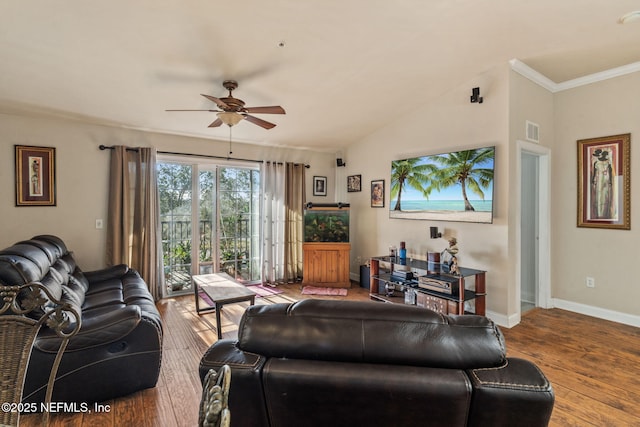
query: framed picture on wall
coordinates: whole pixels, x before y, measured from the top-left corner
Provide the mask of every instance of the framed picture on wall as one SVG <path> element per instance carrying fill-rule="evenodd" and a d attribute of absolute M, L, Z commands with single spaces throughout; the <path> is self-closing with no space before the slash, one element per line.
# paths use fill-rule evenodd
<path fill-rule="evenodd" d="M 384 186 L 385 182 L 384 180 L 372 180 L 371 183 L 371 208 L 383 208 L 385 205 L 385 200 L 384 196 L 385 190 Z"/>
<path fill-rule="evenodd" d="M 578 207 L 577 227 L 583 227 L 619 229 L 630 230 L 630 133 L 611 136 L 587 139 L 577 141 L 578 155 Z"/>
<path fill-rule="evenodd" d="M 316 196 L 326 196 L 327 194 L 327 177 L 319 176 L 314 176 L 313 179 L 313 195 Z"/>
<path fill-rule="evenodd" d="M 43 147 L 15 145 L 15 173 L 16 195 L 16 206 L 56 206 L 55 162 L 55 148 L 51 147 Z"/>
<path fill-rule="evenodd" d="M 347 191 L 350 192 L 357 192 L 361 191 L 361 175 L 352 175 L 347 177 Z"/>

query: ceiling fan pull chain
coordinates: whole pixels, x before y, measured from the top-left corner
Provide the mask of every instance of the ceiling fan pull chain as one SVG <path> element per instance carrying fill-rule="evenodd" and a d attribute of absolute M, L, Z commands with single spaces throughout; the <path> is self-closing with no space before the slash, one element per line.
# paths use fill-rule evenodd
<path fill-rule="evenodd" d="M 229 138 L 229 154 L 227 155 L 231 156 L 232 152 L 232 126 L 229 126 L 230 135 Z"/>

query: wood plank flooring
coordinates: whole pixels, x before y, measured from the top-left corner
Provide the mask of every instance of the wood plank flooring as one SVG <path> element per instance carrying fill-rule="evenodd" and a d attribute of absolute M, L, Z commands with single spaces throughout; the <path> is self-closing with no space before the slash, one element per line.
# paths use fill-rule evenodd
<path fill-rule="evenodd" d="M 520 357 L 533 361 L 542 369 L 553 385 L 557 397 L 550 425 L 555 427 L 578 426 L 640 426 L 640 351 L 640 329 L 556 309 L 547 310 L 535 309 L 524 315 L 521 323 L 512 329 L 503 328 L 509 356 Z M 115 426 L 165 426 L 169 427 L 196 426 L 201 389 L 198 373 L 198 364 L 203 353 L 216 340 L 215 313 L 197 316 L 192 295 L 159 301 L 158 306 L 163 317 L 165 333 L 162 366 L 157 387 L 103 403 L 109 405 L 108 412 L 79 414 L 65 413 L 52 415 L 49 425 L 78 427 Z M 236 338 L 239 319 L 248 303 L 225 305 L 222 314 L 222 330 L 224 338 Z M 285 293 L 271 297 L 256 299 L 256 305 L 295 301 L 304 298 L 346 299 L 343 297 L 325 297 L 301 295 L 299 283 L 280 287 Z M 369 300 L 368 291 L 353 283 L 346 300 Z M 21 417 L 21 426 L 41 426 L 40 414 Z"/>

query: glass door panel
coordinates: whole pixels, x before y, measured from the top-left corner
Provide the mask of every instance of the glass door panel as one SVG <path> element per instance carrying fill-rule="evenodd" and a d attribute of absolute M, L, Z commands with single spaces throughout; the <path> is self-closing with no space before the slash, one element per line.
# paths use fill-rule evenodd
<path fill-rule="evenodd" d="M 160 214 L 164 271 L 167 288 L 165 292 L 169 295 L 191 290 L 192 238 L 192 166 L 172 163 L 158 163 L 158 187 L 160 198 Z"/>
<path fill-rule="evenodd" d="M 216 189 L 216 172 L 214 167 L 210 170 L 203 170 L 199 172 L 199 183 L 198 187 L 199 193 L 198 203 L 199 223 L 198 235 L 199 241 L 197 258 L 198 260 L 196 271 L 200 274 L 208 274 L 216 271 L 214 261 L 217 257 L 216 242 L 216 208 L 217 204 Z"/>
<path fill-rule="evenodd" d="M 243 282 L 256 282 L 260 280 L 259 257 L 259 170 L 222 167 L 219 170 L 219 218 L 220 230 L 219 234 L 220 260 L 220 270 Z"/>

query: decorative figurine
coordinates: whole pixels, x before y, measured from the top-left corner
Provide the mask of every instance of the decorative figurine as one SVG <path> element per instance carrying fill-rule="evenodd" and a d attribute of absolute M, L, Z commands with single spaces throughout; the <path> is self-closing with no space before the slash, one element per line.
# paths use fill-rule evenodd
<path fill-rule="evenodd" d="M 454 237 L 452 237 L 448 240 L 449 244 L 449 248 L 445 249 L 451 256 L 456 256 L 457 252 L 458 254 L 457 239 Z"/>
<path fill-rule="evenodd" d="M 446 266 L 451 274 L 459 274 L 457 263 L 457 254 L 459 250 L 457 246 L 457 240 L 454 236 L 448 239 L 449 247 L 444 250 L 441 255 L 441 261 L 443 266 Z M 455 273 L 451 270 L 455 265 Z"/>

